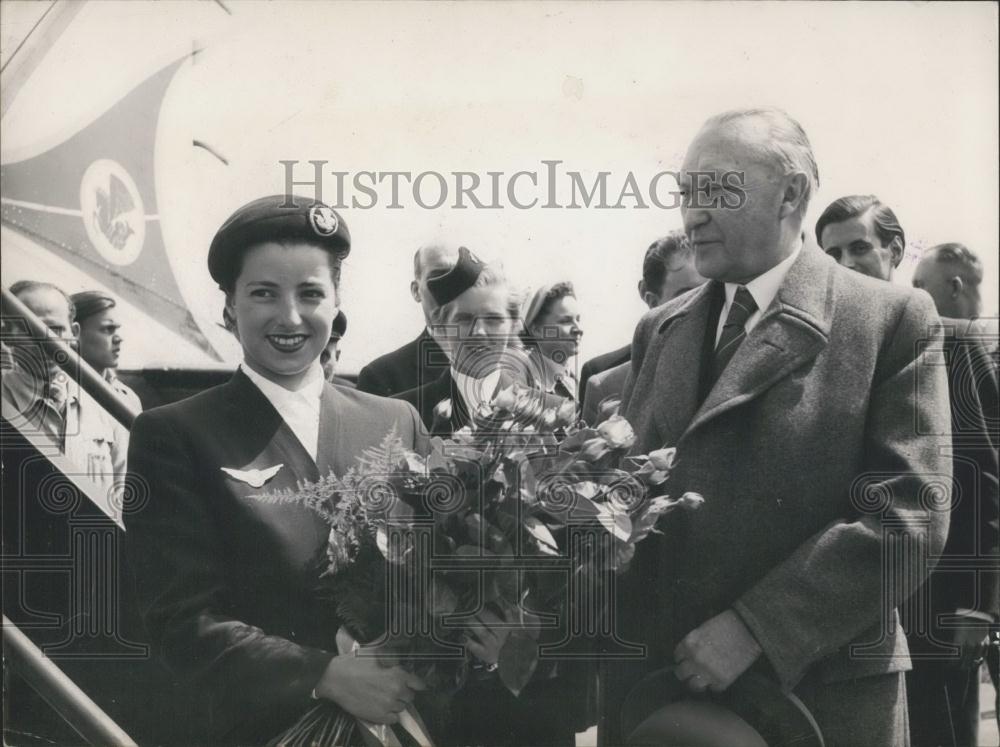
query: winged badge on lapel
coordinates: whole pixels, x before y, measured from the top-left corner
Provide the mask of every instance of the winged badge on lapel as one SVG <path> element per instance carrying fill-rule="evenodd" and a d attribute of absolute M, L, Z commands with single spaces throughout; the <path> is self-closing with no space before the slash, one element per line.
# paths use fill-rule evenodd
<path fill-rule="evenodd" d="M 234 479 L 247 484 L 253 488 L 260 488 L 273 477 L 277 474 L 284 465 L 280 464 L 264 469 L 257 469 L 243 470 L 221 467 L 222 471 Z"/>

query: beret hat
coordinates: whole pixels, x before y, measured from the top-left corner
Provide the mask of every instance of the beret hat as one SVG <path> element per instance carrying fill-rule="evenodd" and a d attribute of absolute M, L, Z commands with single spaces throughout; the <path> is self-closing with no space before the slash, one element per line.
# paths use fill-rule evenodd
<path fill-rule="evenodd" d="M 320 246 L 342 259 L 350 252 L 350 234 L 346 224 L 339 214 L 330 207 L 315 199 L 292 195 L 279 194 L 256 199 L 237 209 L 217 231 L 209 249 L 208 267 L 211 277 L 222 287 L 230 285 L 243 252 L 249 247 L 262 242 L 296 239 Z"/>

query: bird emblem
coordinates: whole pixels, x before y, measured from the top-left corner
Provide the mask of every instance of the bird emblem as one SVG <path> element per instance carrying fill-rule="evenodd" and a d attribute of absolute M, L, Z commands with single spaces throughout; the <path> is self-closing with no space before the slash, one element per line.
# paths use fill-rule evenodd
<path fill-rule="evenodd" d="M 309 212 L 309 218 L 313 228 L 314 232 L 321 236 L 332 236 L 337 230 L 339 225 L 339 221 L 335 212 L 330 208 L 324 205 L 314 205 Z"/>
<path fill-rule="evenodd" d="M 247 484 L 254 488 L 260 488 L 274 476 L 283 466 L 283 464 L 279 464 L 265 469 L 257 469 L 243 470 L 221 467 L 222 471 L 234 479 Z"/>
<path fill-rule="evenodd" d="M 136 207 L 129 193 L 128 189 L 119 178 L 112 173 L 109 178 L 109 188 L 98 187 L 96 195 L 96 205 L 93 218 L 96 225 L 113 247 L 120 251 L 124 249 L 129 238 L 135 232 L 129 222 L 131 213 Z"/>

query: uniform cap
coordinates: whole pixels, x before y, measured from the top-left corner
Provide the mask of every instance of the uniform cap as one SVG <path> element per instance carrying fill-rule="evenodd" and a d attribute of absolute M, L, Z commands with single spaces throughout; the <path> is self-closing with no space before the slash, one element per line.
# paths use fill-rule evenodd
<path fill-rule="evenodd" d="M 459 253 L 458 260 L 452 268 L 439 271 L 428 277 L 426 284 L 428 290 L 438 306 L 442 306 L 454 300 L 475 284 L 486 265 L 478 257 L 465 247 L 459 247 Z"/>
<path fill-rule="evenodd" d="M 350 250 L 350 236 L 347 225 L 338 213 L 332 208 L 317 200 L 293 195 L 280 194 L 257 199 L 236 210 L 217 231 L 209 249 L 208 267 L 211 277 L 223 288 L 231 285 L 243 253 L 250 247 L 264 242 L 299 239 L 328 250 L 340 259 L 346 258 Z"/>

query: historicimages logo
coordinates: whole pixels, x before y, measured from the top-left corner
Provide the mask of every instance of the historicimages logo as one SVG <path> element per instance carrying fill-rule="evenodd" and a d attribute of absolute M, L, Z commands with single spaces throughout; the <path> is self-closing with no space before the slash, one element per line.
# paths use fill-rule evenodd
<path fill-rule="evenodd" d="M 603 210 L 701 208 L 740 209 L 745 202 L 744 172 L 692 171 L 682 175 L 676 171 L 665 170 L 641 177 L 632 171 L 617 173 L 609 171 L 584 172 L 562 168 L 563 160 L 540 160 L 537 169 L 513 171 L 370 171 L 342 171 L 330 168 L 327 160 L 280 160 L 285 195 L 303 194 L 303 190 L 311 190 L 314 198 L 336 209 L 371 209 L 380 206 L 389 209 L 412 207 L 428 210 L 444 208 L 496 210 L 507 209 L 599 209 Z"/>

